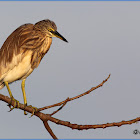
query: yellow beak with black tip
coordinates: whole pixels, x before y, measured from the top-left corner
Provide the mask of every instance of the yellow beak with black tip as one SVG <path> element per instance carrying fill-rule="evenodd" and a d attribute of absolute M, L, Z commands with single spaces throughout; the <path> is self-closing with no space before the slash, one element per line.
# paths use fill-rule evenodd
<path fill-rule="evenodd" d="M 64 41 L 67 42 L 68 42 L 63 36 L 56 31 L 50 31 L 55 37 L 59 38 Z"/>

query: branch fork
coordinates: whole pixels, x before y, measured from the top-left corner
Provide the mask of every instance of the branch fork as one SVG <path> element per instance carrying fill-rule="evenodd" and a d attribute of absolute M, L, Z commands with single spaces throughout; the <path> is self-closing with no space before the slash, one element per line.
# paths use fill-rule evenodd
<path fill-rule="evenodd" d="M 83 125 L 73 124 L 67 121 L 65 121 L 52 117 L 54 115 L 64 108 L 67 103 L 71 101 L 79 98 L 88 94 L 94 90 L 96 90 L 98 88 L 103 86 L 106 81 L 110 78 L 110 74 L 104 81 L 95 87 L 93 87 L 89 90 L 81 94 L 71 98 L 67 98 L 67 99 L 58 103 L 51 105 L 40 108 L 38 110 L 34 115 L 41 119 L 46 129 L 52 137 L 54 139 L 58 139 L 53 132 L 48 123 L 48 121 L 50 121 L 56 124 L 65 126 L 73 129 L 82 130 L 95 129 L 100 128 L 104 128 L 102 129 L 109 127 L 117 126 L 119 127 L 123 125 L 135 123 L 139 121 L 140 121 L 140 117 L 130 120 L 127 121 L 115 122 L 103 124 L 87 125 Z M 12 105 L 13 106 L 15 105 L 15 101 L 12 101 L 11 103 L 11 99 L 8 97 L 1 94 L 0 95 L 0 100 Z M 56 106 L 61 106 L 58 109 L 50 114 L 45 114 L 40 111 L 47 109 L 54 107 L 58 107 Z M 25 109 L 24 104 L 19 103 L 19 108 L 17 109 L 20 109 L 30 113 L 32 113 L 32 108 L 28 106 Z"/>

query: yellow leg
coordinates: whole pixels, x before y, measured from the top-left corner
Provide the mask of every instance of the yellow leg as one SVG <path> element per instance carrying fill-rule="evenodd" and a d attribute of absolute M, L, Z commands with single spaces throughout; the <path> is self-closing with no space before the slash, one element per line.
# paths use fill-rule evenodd
<path fill-rule="evenodd" d="M 24 103 L 25 108 L 27 106 L 27 102 L 25 89 L 25 80 L 27 79 L 23 79 L 22 82 L 21 86 L 23 95 Z M 24 111 L 24 114 L 27 115 L 26 111 Z"/>
<path fill-rule="evenodd" d="M 4 82 L 6 86 L 10 96 L 10 98 L 13 98 L 13 96 L 9 86 L 8 82 Z"/>
<path fill-rule="evenodd" d="M 10 89 L 8 82 L 4 82 L 6 86 L 10 96 L 11 100 L 12 103 L 12 100 L 16 101 L 12 109 L 11 107 L 11 103 L 10 102 L 9 106 L 11 110 L 9 111 L 13 110 L 17 105 L 17 108 L 19 108 L 19 101 L 15 100 Z"/>
<path fill-rule="evenodd" d="M 24 104 L 27 104 L 26 94 L 25 89 L 25 80 L 27 79 L 23 79 L 21 86 L 23 95 L 24 100 Z"/>
<path fill-rule="evenodd" d="M 27 79 L 23 79 L 22 82 L 21 86 L 23 94 L 24 102 L 24 106 L 26 107 L 27 106 L 27 102 L 25 88 L 25 80 Z M 30 106 L 27 107 L 31 107 L 33 110 L 31 117 L 33 116 L 35 112 L 37 112 L 38 109 L 37 108 L 30 105 Z M 27 115 L 26 111 L 24 111 L 24 114 Z"/>

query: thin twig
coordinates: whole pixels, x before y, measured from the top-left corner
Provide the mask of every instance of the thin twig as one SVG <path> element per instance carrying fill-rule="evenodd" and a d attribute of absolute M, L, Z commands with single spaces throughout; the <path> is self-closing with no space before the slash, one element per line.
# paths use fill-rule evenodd
<path fill-rule="evenodd" d="M 59 108 L 51 114 L 49 115 L 51 116 L 55 114 L 63 108 L 69 100 L 69 97 L 68 97 L 60 108 Z"/>
<path fill-rule="evenodd" d="M 104 83 L 107 82 L 107 81 L 110 77 L 111 74 L 109 74 L 109 76 L 101 83 L 95 87 L 93 87 L 89 90 L 77 96 L 71 98 L 70 97 L 68 102 L 79 98 L 83 96 L 88 94 L 94 90 L 102 86 L 103 86 Z M 49 106 L 42 107 L 44 108 L 39 108 L 38 111 L 40 111 L 50 108 L 54 107 L 59 106 L 66 102 L 66 100 L 63 101 Z"/>

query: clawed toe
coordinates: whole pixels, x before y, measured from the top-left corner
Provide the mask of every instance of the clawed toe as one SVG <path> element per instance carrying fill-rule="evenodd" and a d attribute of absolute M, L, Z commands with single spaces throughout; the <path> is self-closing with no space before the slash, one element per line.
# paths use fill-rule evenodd
<path fill-rule="evenodd" d="M 30 115 L 30 119 L 38 110 L 38 108 L 34 107 L 31 105 L 30 105 L 27 107 L 31 107 L 33 111 L 31 117 Z"/>
<path fill-rule="evenodd" d="M 14 99 L 14 96 L 13 98 L 12 96 L 11 101 L 8 105 L 10 109 L 9 112 L 13 110 L 15 108 L 19 108 L 20 107 L 19 102 L 18 100 Z M 12 105 L 11 106 L 12 101 L 15 101 L 13 107 L 11 107 Z"/>
<path fill-rule="evenodd" d="M 8 112 L 12 111 L 14 108 L 19 108 L 20 106 L 19 101 L 15 99 L 13 98 L 15 97 L 11 97 L 11 100 L 9 104 L 8 105 L 10 109 Z M 32 109 L 32 115 L 29 117 L 32 117 L 38 110 L 38 108 L 34 107 L 31 105 L 28 106 L 29 107 L 33 108 Z M 28 103 L 24 104 L 24 110 L 27 106 L 28 105 L 27 104 Z M 26 111 L 24 111 L 24 115 L 27 115 Z M 14 105 L 12 105 L 12 101 L 14 101 Z M 12 106 L 14 107 L 11 107 Z"/>

